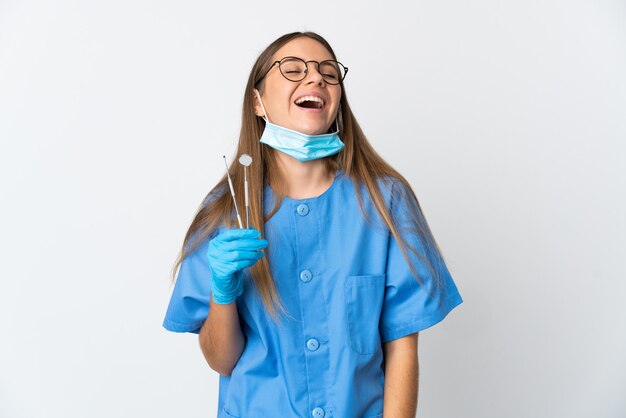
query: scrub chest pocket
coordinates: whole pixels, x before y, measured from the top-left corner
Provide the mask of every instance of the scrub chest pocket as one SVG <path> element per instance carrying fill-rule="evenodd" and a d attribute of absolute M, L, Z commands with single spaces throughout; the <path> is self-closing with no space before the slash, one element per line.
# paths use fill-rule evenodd
<path fill-rule="evenodd" d="M 384 294 L 385 284 L 385 274 L 377 275 L 362 275 L 348 276 L 345 285 L 344 293 L 345 297 L 347 325 L 349 330 L 350 347 L 357 353 L 362 354 L 373 354 L 379 349 L 380 345 L 379 322 Z"/>

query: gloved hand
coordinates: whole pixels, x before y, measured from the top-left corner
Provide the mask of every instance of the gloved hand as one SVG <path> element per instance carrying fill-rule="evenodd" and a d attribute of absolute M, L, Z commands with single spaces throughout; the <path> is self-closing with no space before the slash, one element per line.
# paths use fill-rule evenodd
<path fill-rule="evenodd" d="M 212 275 L 211 288 L 214 301 L 219 304 L 227 304 L 232 302 L 243 293 L 242 270 L 255 264 L 264 254 L 261 250 L 268 246 L 268 241 L 259 238 L 261 233 L 254 229 L 228 229 L 215 236 L 209 243 L 206 254 Z"/>

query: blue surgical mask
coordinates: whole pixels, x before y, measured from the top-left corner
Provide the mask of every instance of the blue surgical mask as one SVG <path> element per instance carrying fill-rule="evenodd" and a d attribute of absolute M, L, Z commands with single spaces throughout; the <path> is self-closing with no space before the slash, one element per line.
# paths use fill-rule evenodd
<path fill-rule="evenodd" d="M 266 112 L 259 93 L 255 90 L 265 115 L 264 118 L 266 122 L 265 128 L 259 141 L 290 156 L 301 162 L 327 157 L 339 152 L 345 147 L 338 134 L 339 129 L 332 133 L 317 135 L 309 135 L 274 124 L 270 122 Z"/>

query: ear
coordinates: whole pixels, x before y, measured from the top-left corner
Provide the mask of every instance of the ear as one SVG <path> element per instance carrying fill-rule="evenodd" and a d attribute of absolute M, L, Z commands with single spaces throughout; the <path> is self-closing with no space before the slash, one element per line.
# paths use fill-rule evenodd
<path fill-rule="evenodd" d="M 256 92 L 260 95 L 260 93 L 257 89 L 253 89 L 252 96 L 253 94 L 253 103 L 255 114 L 260 117 L 265 116 L 261 105 Z"/>

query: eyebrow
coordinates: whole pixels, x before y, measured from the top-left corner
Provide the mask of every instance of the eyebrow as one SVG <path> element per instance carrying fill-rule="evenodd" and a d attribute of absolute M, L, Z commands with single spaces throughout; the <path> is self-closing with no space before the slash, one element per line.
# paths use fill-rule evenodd
<path fill-rule="evenodd" d="M 286 55 L 279 59 L 275 59 L 274 61 L 279 61 L 285 58 L 291 57 L 292 58 L 298 58 L 303 60 L 304 61 L 316 61 L 320 62 L 332 60 L 333 61 L 335 61 L 334 57 L 333 59 L 332 57 L 320 60 L 313 60 L 307 59 L 294 55 Z"/>

